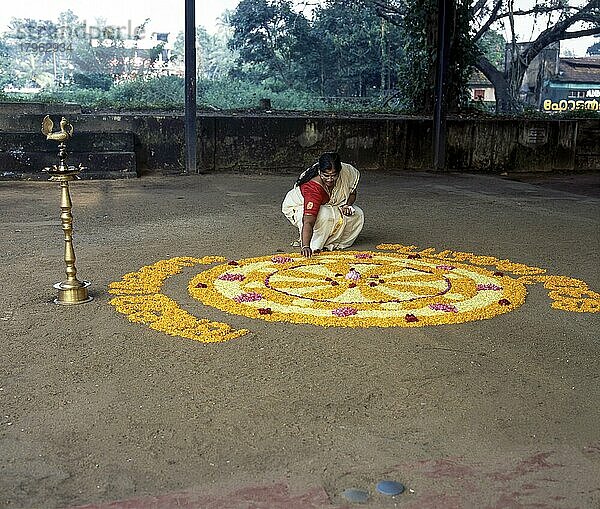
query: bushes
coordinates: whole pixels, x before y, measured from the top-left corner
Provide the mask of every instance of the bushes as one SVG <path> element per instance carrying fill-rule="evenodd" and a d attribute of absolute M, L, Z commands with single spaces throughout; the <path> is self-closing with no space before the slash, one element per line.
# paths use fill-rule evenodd
<path fill-rule="evenodd" d="M 109 102 L 115 105 L 118 109 L 125 110 L 155 109 L 166 110 L 170 110 L 183 108 L 184 104 L 184 82 L 182 78 L 175 76 L 162 76 L 160 77 L 143 80 L 143 79 L 125 82 L 116 85 L 109 90 L 108 95 Z"/>
<path fill-rule="evenodd" d="M 199 107 L 204 106 L 225 110 L 230 109 L 253 109 L 258 107 L 261 98 L 270 98 L 273 109 L 282 110 L 317 110 L 324 109 L 324 105 L 319 98 L 305 92 L 289 89 L 283 91 L 262 85 L 258 85 L 240 80 L 220 80 L 218 81 L 204 81 L 198 88 L 199 94 L 198 101 Z"/>
<path fill-rule="evenodd" d="M 151 79 L 128 81 L 113 85 L 107 90 L 96 88 L 65 87 L 48 90 L 26 99 L 37 102 L 56 103 L 78 103 L 85 109 L 94 110 L 136 111 L 141 110 L 179 110 L 184 108 L 184 86 L 183 79 L 175 76 L 165 76 Z"/>
<path fill-rule="evenodd" d="M 16 99 L 50 103 L 79 103 L 84 109 L 96 110 L 138 111 L 142 110 L 183 111 L 185 100 L 183 79 L 175 76 L 164 76 L 144 80 L 140 79 L 116 84 L 105 90 L 98 88 L 84 88 L 72 86 L 48 90 L 32 96 L 20 97 Z M 266 86 L 253 84 L 238 80 L 204 80 L 197 83 L 197 101 L 198 109 L 216 109 L 220 110 L 237 109 L 253 109 L 258 107 L 261 98 L 269 98 L 274 109 L 287 110 L 314 110 L 327 109 L 324 103 L 319 98 L 305 92 L 289 89 L 281 91 L 275 91 Z"/>
<path fill-rule="evenodd" d="M 270 99 L 273 110 L 306 111 L 332 111 L 344 113 L 380 113 L 411 114 L 415 112 L 408 111 L 403 100 L 394 96 L 386 98 L 375 97 L 369 98 L 322 98 L 300 90 L 285 88 L 273 83 L 256 84 L 241 80 L 232 79 L 202 80 L 197 83 L 197 110 L 250 110 L 259 108 L 261 98 Z M 48 90 L 34 95 L 3 94 L 0 88 L 0 101 L 14 100 L 53 103 L 73 103 L 80 104 L 84 110 L 99 111 L 183 111 L 185 100 L 183 79 L 176 76 L 163 76 L 149 79 L 141 79 L 114 84 L 107 90 L 96 88 L 65 87 Z M 544 112 L 532 111 L 521 113 L 516 116 L 528 118 L 600 118 L 600 112 L 585 110 L 550 115 Z M 461 114 L 468 116 L 496 116 L 486 105 L 471 103 L 470 107 L 463 108 Z"/>
<path fill-rule="evenodd" d="M 109 74 L 101 73 L 87 73 L 75 72 L 73 75 L 73 82 L 78 88 L 89 89 L 109 90 L 113 84 L 112 78 Z"/>

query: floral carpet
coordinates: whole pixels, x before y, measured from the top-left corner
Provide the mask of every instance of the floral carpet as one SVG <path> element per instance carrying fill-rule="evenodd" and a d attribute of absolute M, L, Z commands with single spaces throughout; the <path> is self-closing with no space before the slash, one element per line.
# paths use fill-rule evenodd
<path fill-rule="evenodd" d="M 181 257 L 160 261 L 123 276 L 122 280 L 109 284 L 109 291 L 117 296 L 110 302 L 132 322 L 138 322 L 165 333 L 204 342 L 222 342 L 239 337 L 249 332 L 244 329 L 235 330 L 230 325 L 194 316 L 181 308 L 176 301 L 161 292 L 165 279 L 182 272 L 184 267 L 203 266 L 188 284 L 189 294 L 205 305 L 217 308 L 227 313 L 265 320 L 339 327 L 417 327 L 458 323 L 491 318 L 511 311 L 524 303 L 528 285 L 542 283 L 549 292 L 553 308 L 569 311 L 594 313 L 600 311 L 600 294 L 590 290 L 585 282 L 570 277 L 546 275 L 546 270 L 492 257 L 447 250 L 439 252 L 432 248 L 417 250 L 416 246 L 380 244 L 377 251 L 347 251 L 325 252 L 311 258 L 305 258 L 296 253 L 235 260 L 213 255 L 201 258 Z"/>

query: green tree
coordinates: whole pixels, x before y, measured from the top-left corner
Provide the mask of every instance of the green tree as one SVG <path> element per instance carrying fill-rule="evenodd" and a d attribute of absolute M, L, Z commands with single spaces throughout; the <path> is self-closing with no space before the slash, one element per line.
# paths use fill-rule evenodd
<path fill-rule="evenodd" d="M 214 34 L 209 34 L 204 27 L 197 27 L 196 32 L 196 48 L 197 74 L 199 79 L 206 79 L 213 80 L 225 78 L 234 67 L 237 56 L 227 45 L 228 39 L 227 31 L 223 28 Z M 173 45 L 172 59 L 180 63 L 184 62 L 185 47 L 184 32 L 179 32 Z"/>
<path fill-rule="evenodd" d="M 52 42 L 58 31 L 57 25 L 49 20 L 38 20 L 27 18 L 12 18 L 7 29 L 2 35 L 6 54 L 9 61 L 4 61 L 8 66 L 3 73 L 7 81 L 16 86 L 30 86 L 34 84 L 45 86 L 51 85 L 55 79 L 57 62 L 61 58 L 52 49 L 52 45 L 48 45 L 48 41 Z"/>
<path fill-rule="evenodd" d="M 165 42 L 159 42 L 150 49 L 142 49 L 138 47 L 138 42 L 150 19 L 146 19 L 136 30 L 133 34 L 126 34 L 108 24 L 106 20 L 101 18 L 96 19 L 93 27 L 86 27 L 86 23 L 71 11 L 65 11 L 59 15 L 59 24 L 63 28 L 62 32 L 68 37 L 71 43 L 71 50 L 69 54 L 69 63 L 73 68 L 73 75 L 80 77 L 74 82 L 89 87 L 80 76 L 87 75 L 92 77 L 90 84 L 97 83 L 100 88 L 106 88 L 107 84 L 106 77 L 110 76 L 113 81 L 125 78 L 143 78 L 156 73 L 155 65 L 164 48 Z"/>
<path fill-rule="evenodd" d="M 11 78 L 9 71 L 10 67 L 10 53 L 8 45 L 4 41 L 0 39 L 0 95 L 2 94 L 2 90 L 4 86 L 10 84 Z"/>
<path fill-rule="evenodd" d="M 356 2 L 345 0 L 327 0 L 320 8 L 316 9 L 312 29 L 312 35 L 316 42 L 311 45 L 313 51 L 310 57 L 319 68 L 315 74 L 320 80 L 321 95 L 362 96 L 394 87 L 397 82 L 398 62 L 402 59 L 404 38 L 402 30 L 380 18 L 374 9 Z"/>
<path fill-rule="evenodd" d="M 504 61 L 506 41 L 502 34 L 493 30 L 489 30 L 483 34 L 477 45 L 479 50 L 496 68 L 501 69 L 504 65 Z"/>
<path fill-rule="evenodd" d="M 302 14 L 292 11 L 293 3 L 289 0 L 241 0 L 229 19 L 234 31 L 228 47 L 239 52 L 240 71 L 243 70 L 243 64 L 258 64 L 263 71 L 263 79 L 271 76 L 275 76 L 288 86 L 294 85 L 295 61 L 294 57 L 301 42 L 301 38 L 306 32 L 309 23 Z"/>
<path fill-rule="evenodd" d="M 237 72 L 233 75 L 268 85 L 275 90 L 291 86 L 297 89 L 310 91 L 325 96 L 363 96 L 394 87 L 398 79 L 398 61 L 401 57 L 404 40 L 401 29 L 378 17 L 375 10 L 348 0 L 326 0 L 315 9 L 312 20 L 308 20 L 302 13 L 293 12 L 289 0 L 242 0 L 229 19 L 234 30 L 229 46 L 238 50 L 239 54 Z"/>
<path fill-rule="evenodd" d="M 452 23 L 453 29 L 449 83 L 450 96 L 456 95 L 451 91 L 460 87 L 461 80 L 465 81 L 468 75 L 468 66 L 472 64 L 484 74 L 493 84 L 496 92 L 496 107 L 498 112 L 515 112 L 523 110 L 519 98 L 519 92 L 525 72 L 532 61 L 549 44 L 562 40 L 600 34 L 600 0 L 588 0 L 582 3 L 566 0 L 537 0 L 531 8 L 515 8 L 515 0 L 471 0 L 467 11 L 467 0 L 457 0 L 454 4 L 456 8 L 456 16 Z M 408 56 L 409 63 L 406 78 L 412 77 L 419 88 L 423 84 L 427 90 L 431 89 L 433 57 L 436 45 L 433 30 L 437 23 L 435 6 L 431 0 L 362 0 L 377 9 L 379 15 L 398 25 L 404 24 L 409 39 Z M 486 51 L 489 47 L 489 32 L 495 28 L 507 27 L 511 33 L 509 51 L 506 56 L 507 65 L 505 69 L 500 59 Z M 517 18 L 525 18 L 546 27 L 534 40 L 527 44 L 520 44 L 515 29 Z"/>
<path fill-rule="evenodd" d="M 405 54 L 400 61 L 400 86 L 406 98 L 407 105 L 416 111 L 432 113 L 434 102 L 434 90 L 438 41 L 437 40 L 438 11 L 436 0 L 363 0 L 363 3 L 375 9 L 379 16 L 404 30 L 406 40 L 404 48 Z M 445 91 L 445 101 L 450 109 L 456 109 L 466 96 L 466 82 L 477 53 L 475 46 L 469 37 L 469 29 L 470 13 L 468 0 L 457 0 L 450 3 L 450 9 L 447 14 L 450 28 L 448 54 L 450 64 L 448 68 Z"/>

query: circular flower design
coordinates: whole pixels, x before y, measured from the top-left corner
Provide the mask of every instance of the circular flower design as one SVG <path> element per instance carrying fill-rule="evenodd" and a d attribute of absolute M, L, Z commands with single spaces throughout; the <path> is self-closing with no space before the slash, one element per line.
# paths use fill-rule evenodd
<path fill-rule="evenodd" d="M 189 292 L 204 303 L 236 314 L 269 320 L 351 327 L 388 326 L 410 327 L 460 322 L 488 318 L 510 311 L 524 302 L 525 286 L 541 283 L 548 291 L 552 307 L 563 311 L 590 313 L 600 313 L 600 294 L 591 290 L 584 281 L 564 276 L 546 275 L 543 269 L 492 257 L 448 250 L 436 253 L 434 247 L 415 252 L 417 247 L 398 244 L 381 244 L 376 248 L 394 251 L 390 253 L 356 252 L 330 253 L 307 259 L 294 255 L 280 255 L 236 261 L 217 256 L 181 257 L 158 261 L 126 275 L 109 285 L 109 292 L 115 296 L 110 303 L 131 321 L 168 334 L 207 343 L 227 341 L 249 333 L 246 329 L 235 330 L 230 325 L 195 316 L 181 308 L 177 302 L 163 293 L 163 284 L 169 278 L 194 265 L 219 265 L 194 277 L 188 284 Z M 494 267 L 493 272 L 470 264 Z M 520 276 L 514 280 L 507 272 Z"/>
<path fill-rule="evenodd" d="M 456 323 L 492 317 L 510 311 L 524 302 L 526 291 L 524 284 L 509 277 L 497 275 L 487 269 L 452 261 L 452 265 L 440 263 L 440 258 L 402 253 L 348 252 L 321 253 L 313 258 L 304 258 L 294 254 L 237 260 L 235 270 L 236 277 L 223 276 L 231 273 L 231 264 L 222 264 L 200 273 L 188 284 L 191 295 L 205 304 L 235 314 L 272 321 L 282 321 L 330 326 L 373 327 L 397 326 L 410 327 L 448 323 Z"/>

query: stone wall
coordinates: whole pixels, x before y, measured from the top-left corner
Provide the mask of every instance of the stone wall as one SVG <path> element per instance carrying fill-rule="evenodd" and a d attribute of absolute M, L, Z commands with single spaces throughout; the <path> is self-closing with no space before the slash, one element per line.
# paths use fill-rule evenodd
<path fill-rule="evenodd" d="M 298 172 L 313 162 L 322 151 L 337 150 L 345 160 L 364 170 L 431 170 L 432 150 L 431 119 L 385 115 L 344 116 L 329 114 L 286 114 L 266 113 L 202 113 L 198 118 L 198 169 L 204 172 L 234 171 L 249 172 Z M 14 111 L 7 112 L 0 104 L 0 175 L 16 178 L 45 178 L 40 172 L 56 155 L 56 144 L 45 140 L 40 130 L 42 116 L 49 111 L 56 125 L 64 113 L 74 126 L 75 136 L 70 144 L 70 161 L 74 164 L 81 162 L 90 168 L 84 176 L 91 178 L 137 176 L 146 169 L 168 174 L 181 173 L 184 169 L 184 127 L 183 114 L 85 114 L 71 105 L 64 108 L 46 106 L 18 114 Z M 461 172 L 516 173 L 600 171 L 600 120 L 540 120 L 448 119 L 447 170 Z"/>

